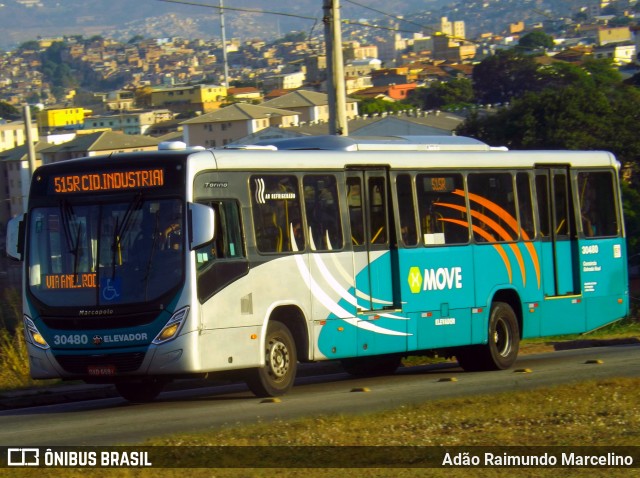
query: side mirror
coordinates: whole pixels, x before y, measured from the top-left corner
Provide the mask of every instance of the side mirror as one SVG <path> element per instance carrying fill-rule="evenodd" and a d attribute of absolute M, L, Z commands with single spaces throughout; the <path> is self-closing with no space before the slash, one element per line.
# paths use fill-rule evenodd
<path fill-rule="evenodd" d="M 190 250 L 194 250 L 212 241 L 215 237 L 215 213 L 214 209 L 208 206 L 196 203 L 190 203 L 189 206 L 190 245 L 189 243 Z"/>
<path fill-rule="evenodd" d="M 26 214 L 22 214 L 11 219 L 7 224 L 6 241 L 6 252 L 8 257 L 18 261 L 22 261 L 24 252 L 24 227 L 26 220 Z"/>

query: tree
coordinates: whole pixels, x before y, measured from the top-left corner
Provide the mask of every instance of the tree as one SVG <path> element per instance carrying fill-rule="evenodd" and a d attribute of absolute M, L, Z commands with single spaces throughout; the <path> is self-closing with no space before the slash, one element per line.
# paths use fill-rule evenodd
<path fill-rule="evenodd" d="M 12 105 L 3 101 L 0 101 L 0 118 L 3 118 L 11 120 L 18 120 L 21 116 L 20 111 Z"/>
<path fill-rule="evenodd" d="M 540 30 L 535 30 L 521 37 L 518 43 L 519 47 L 527 51 L 541 50 L 545 50 L 553 48 L 555 43 L 554 42 L 553 37 Z"/>
<path fill-rule="evenodd" d="M 411 101 L 412 104 L 423 109 L 445 109 L 457 106 L 467 106 L 475 103 L 474 99 L 473 86 L 470 80 L 462 78 L 443 82 L 438 82 L 426 88 L 419 88 Z"/>
<path fill-rule="evenodd" d="M 537 89 L 539 84 L 538 79 L 539 74 L 538 66 L 532 57 L 523 55 L 511 50 L 502 50 L 480 62 L 474 69 L 472 78 L 473 88 L 477 101 L 486 104 L 504 103 L 509 102 L 515 97 L 522 96 L 525 92 Z"/>
<path fill-rule="evenodd" d="M 592 60 L 579 67 L 560 62 L 540 68 L 532 75 L 538 83 L 530 83 L 528 92 L 514 98 L 510 108 L 486 117 L 472 116 L 458 129 L 458 133 L 477 137 L 490 143 L 504 145 L 517 149 L 550 148 L 573 149 L 606 149 L 612 151 L 622 161 L 636 162 L 640 155 L 640 141 L 635 127 L 640 121 L 640 89 L 624 84 L 619 73 L 608 61 Z"/>
<path fill-rule="evenodd" d="M 404 103 L 386 100 L 378 98 L 355 98 L 359 100 L 358 107 L 358 111 L 362 114 L 377 114 L 385 112 L 396 112 L 402 110 L 411 109 L 410 105 Z"/>

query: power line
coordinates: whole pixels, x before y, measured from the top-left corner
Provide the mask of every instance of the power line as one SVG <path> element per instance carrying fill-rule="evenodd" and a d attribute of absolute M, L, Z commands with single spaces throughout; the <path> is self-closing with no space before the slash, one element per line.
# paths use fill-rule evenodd
<path fill-rule="evenodd" d="M 266 14 L 277 15 L 296 18 L 317 21 L 319 18 L 281 12 L 277 12 L 259 9 L 241 8 L 230 7 L 226 6 L 222 7 L 213 5 L 182 0 L 157 0 L 162 2 L 204 7 L 207 8 L 211 8 L 219 10 L 223 10 L 243 12 L 249 13 Z"/>
<path fill-rule="evenodd" d="M 380 14 L 394 19 L 400 21 L 414 25 L 420 27 L 421 29 L 425 29 L 436 30 L 432 27 L 428 27 L 406 19 L 401 16 L 390 14 L 372 7 L 362 4 L 353 0 L 345 0 L 346 2 L 375 12 Z"/>
<path fill-rule="evenodd" d="M 431 26 L 427 26 L 405 19 L 404 17 L 388 13 L 383 11 L 360 3 L 353 0 L 344 0 L 348 3 L 370 10 L 387 17 L 416 26 L 424 30 L 428 30 L 434 33 L 443 33 Z M 444 36 L 456 41 L 462 41 L 472 43 L 479 43 L 476 41 L 467 39 L 467 38 L 458 37 L 451 35 L 444 34 Z M 388 30 L 393 30 L 406 33 L 415 33 L 412 31 L 390 28 L 386 28 Z M 350 23 L 364 26 L 368 26 L 370 25 L 356 22 L 352 22 Z M 386 29 L 383 27 L 376 25 L 375 28 Z"/>
<path fill-rule="evenodd" d="M 313 17 L 301 15 L 258 9 L 230 7 L 226 6 L 222 7 L 208 4 L 184 0 L 156 0 L 162 2 L 193 6 L 197 6 L 219 10 L 224 10 L 248 13 L 276 15 L 290 17 L 307 20 L 312 20 L 315 22 L 310 32 L 311 33 L 320 19 L 317 17 Z M 340 23 L 347 25 L 353 25 L 376 29 L 391 31 L 395 31 L 403 33 L 414 33 L 413 31 L 398 28 L 381 26 L 383 25 L 366 23 L 352 20 L 342 19 Z M 434 29 L 420 25 L 406 20 L 402 20 L 425 29 Z M 376 11 L 376 10 L 366 6 L 351 2 L 358 6 Z M 401 20 L 401 17 L 393 17 Z"/>

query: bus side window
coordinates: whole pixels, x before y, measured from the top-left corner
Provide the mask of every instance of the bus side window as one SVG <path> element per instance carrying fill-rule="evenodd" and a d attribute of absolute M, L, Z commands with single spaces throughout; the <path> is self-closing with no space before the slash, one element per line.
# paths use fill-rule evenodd
<path fill-rule="evenodd" d="M 578 173 L 578 186 L 582 227 L 583 233 L 586 237 L 608 237 L 618 235 L 618 221 L 615 207 L 616 203 L 616 198 L 614 192 L 614 185 L 612 173 L 599 171 L 597 172 L 582 172 Z"/>
<path fill-rule="evenodd" d="M 351 240 L 353 245 L 360 246 L 364 244 L 364 228 L 362 196 L 362 189 L 361 180 L 356 177 L 347 177 L 347 202 L 348 206 L 351 230 Z"/>
<path fill-rule="evenodd" d="M 468 175 L 468 182 L 470 203 L 473 219 L 473 229 L 475 242 L 500 242 L 516 240 L 518 236 L 515 205 L 515 196 L 512 175 L 508 173 L 491 172 L 493 173 L 473 173 Z"/>
<path fill-rule="evenodd" d="M 415 207 L 413 197 L 413 186 L 410 174 L 402 174 L 397 176 L 396 181 L 396 192 L 398 201 L 401 236 L 402 244 L 409 246 L 415 246 L 417 243 L 417 233 L 415 213 Z"/>
<path fill-rule="evenodd" d="M 286 253 L 304 250 L 305 234 L 302 229 L 301 204 L 297 178 L 292 175 L 264 175 L 262 176 L 252 176 L 250 184 L 253 201 L 252 207 L 254 228 L 256 236 L 256 244 L 259 252 L 268 253 Z"/>
<path fill-rule="evenodd" d="M 216 201 L 209 204 L 215 210 L 215 224 L 216 236 L 214 241 L 196 250 L 196 258 L 198 269 L 205 267 L 213 261 L 237 259 L 245 257 L 242 236 L 240 215 L 238 202 L 231 200 L 225 200 L 223 201 Z"/>
<path fill-rule="evenodd" d="M 416 179 L 416 184 L 420 223 L 424 245 L 429 246 L 449 244 L 461 244 L 469 242 L 468 222 L 464 191 L 464 185 L 462 175 L 458 174 L 419 174 Z"/>
<path fill-rule="evenodd" d="M 548 180 L 547 176 L 539 173 L 535 178 L 536 193 L 539 219 L 540 234 L 544 237 L 550 237 L 551 233 L 550 217 L 550 206 Z"/>
<path fill-rule="evenodd" d="M 303 180 L 306 214 L 311 249 L 319 251 L 341 249 L 343 245 L 343 240 L 336 180 L 333 175 L 306 175 Z"/>
<path fill-rule="evenodd" d="M 371 244 L 385 244 L 387 241 L 387 202 L 386 195 L 385 178 L 381 177 L 371 177 L 369 180 L 369 192 L 370 212 L 369 216 L 370 222 L 370 240 Z"/>
<path fill-rule="evenodd" d="M 518 173 L 516 176 L 516 183 L 518 198 L 518 206 L 520 218 L 521 235 L 523 240 L 531 240 L 535 237 L 535 232 L 533 216 L 533 206 L 531 194 L 531 190 L 528 173 Z"/>

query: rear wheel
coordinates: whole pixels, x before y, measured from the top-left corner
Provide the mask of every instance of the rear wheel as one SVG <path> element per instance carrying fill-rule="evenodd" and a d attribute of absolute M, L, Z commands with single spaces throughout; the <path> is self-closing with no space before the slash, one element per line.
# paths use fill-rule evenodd
<path fill-rule="evenodd" d="M 512 366 L 518 355 L 520 336 L 520 331 L 516 315 L 509 303 L 495 302 L 492 305 L 489 324 L 488 341 L 486 345 L 471 346 L 462 348 L 456 356 L 461 367 L 467 371 L 494 370 L 504 370 Z"/>
<path fill-rule="evenodd" d="M 272 321 L 268 324 L 264 350 L 265 360 L 265 366 L 260 368 L 250 370 L 246 379 L 247 385 L 256 396 L 263 397 L 284 395 L 292 388 L 297 370 L 297 354 L 294 340 L 287 326 L 280 322 Z"/>
<path fill-rule="evenodd" d="M 116 382 L 115 385 L 116 389 L 121 396 L 127 400 L 134 403 L 144 403 L 153 401 L 162 391 L 166 384 L 166 382 L 158 379 L 146 379 L 138 381 L 128 381 Z"/>

